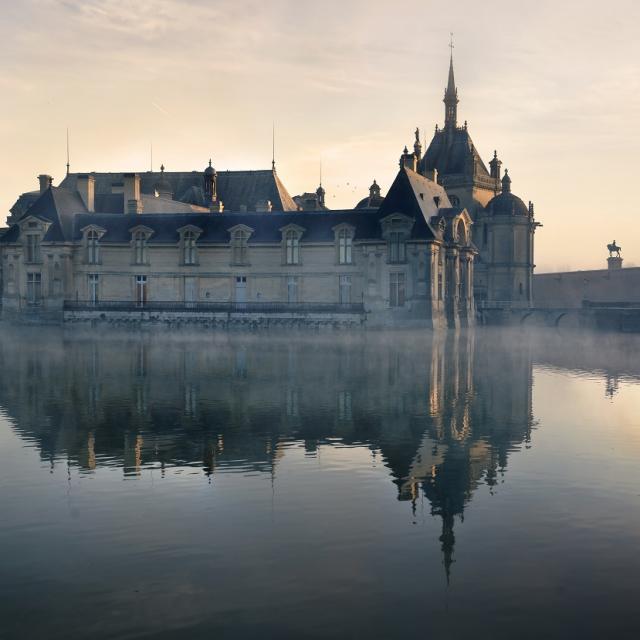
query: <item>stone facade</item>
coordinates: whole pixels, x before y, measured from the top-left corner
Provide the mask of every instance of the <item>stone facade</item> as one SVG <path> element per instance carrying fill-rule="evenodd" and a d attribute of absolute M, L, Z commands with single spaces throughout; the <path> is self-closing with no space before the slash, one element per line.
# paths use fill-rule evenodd
<path fill-rule="evenodd" d="M 202 173 L 204 199 L 197 205 L 173 200 L 172 175 L 163 173 L 152 194 L 144 192 L 140 176 L 125 173 L 122 189 L 96 192 L 96 182 L 104 181 L 102 175 L 72 175 L 65 178 L 66 187 L 52 187 L 50 182 L 2 236 L 0 248 L 3 275 L 2 302 L 5 318 L 33 317 L 70 320 L 125 319 L 182 322 L 188 319 L 217 324 L 221 313 L 242 322 L 275 319 L 316 324 L 324 318 L 330 323 L 385 325 L 400 323 L 434 327 L 455 327 L 474 324 L 473 264 L 476 251 L 471 240 L 471 218 L 465 209 L 452 207 L 443 188 L 410 169 L 402 168 L 381 207 L 347 211 L 295 211 L 256 206 L 254 211 L 227 212 L 210 166 Z M 280 202 L 289 202 L 289 197 L 282 193 Z"/>

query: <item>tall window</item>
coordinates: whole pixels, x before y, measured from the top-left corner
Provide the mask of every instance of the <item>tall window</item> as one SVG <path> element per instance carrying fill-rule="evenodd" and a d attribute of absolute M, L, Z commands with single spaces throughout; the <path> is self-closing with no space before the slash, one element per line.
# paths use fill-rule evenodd
<path fill-rule="evenodd" d="M 246 265 L 248 262 L 248 244 L 249 232 L 245 230 L 239 229 L 233 233 L 232 246 L 232 261 L 234 265 Z"/>
<path fill-rule="evenodd" d="M 402 263 L 406 261 L 406 244 L 404 241 L 404 234 L 400 232 L 390 232 L 389 235 L 388 254 L 390 263 Z"/>
<path fill-rule="evenodd" d="M 87 234 L 87 264 L 99 264 L 99 233 L 94 230 L 90 230 Z"/>
<path fill-rule="evenodd" d="M 487 245 L 488 241 L 488 227 L 486 223 L 484 224 L 483 225 L 483 245 Z"/>
<path fill-rule="evenodd" d="M 339 279 L 339 300 L 341 304 L 347 304 L 351 303 L 351 276 L 347 275 L 341 275 Z"/>
<path fill-rule="evenodd" d="M 98 303 L 99 299 L 98 295 L 99 281 L 99 274 L 88 274 L 88 286 L 89 302 L 94 305 Z"/>
<path fill-rule="evenodd" d="M 351 232 L 347 229 L 341 229 L 338 234 L 339 256 L 339 264 L 352 264 L 352 237 Z"/>
<path fill-rule="evenodd" d="M 40 238 L 39 234 L 27 234 L 26 257 L 27 263 L 38 263 L 41 261 L 40 252 Z"/>
<path fill-rule="evenodd" d="M 136 231 L 133 238 L 134 246 L 134 263 L 138 265 L 146 264 L 147 250 L 147 239 L 146 234 L 142 231 Z"/>
<path fill-rule="evenodd" d="M 191 231 L 185 231 L 183 235 L 183 265 L 196 265 L 196 236 L 195 232 Z"/>
<path fill-rule="evenodd" d="M 289 277 L 287 280 L 287 299 L 288 303 L 294 303 L 298 302 L 298 281 L 297 277 Z"/>
<path fill-rule="evenodd" d="M 29 272 L 31 273 L 27 273 L 27 300 L 28 304 L 39 304 L 41 301 L 41 273 L 33 273 Z"/>
<path fill-rule="evenodd" d="M 286 253 L 286 264 L 290 265 L 299 264 L 299 237 L 297 232 L 293 230 L 286 231 L 285 241 Z"/>
<path fill-rule="evenodd" d="M 405 273 L 390 273 L 390 307 L 402 307 L 405 303 Z"/>
<path fill-rule="evenodd" d="M 135 277 L 135 297 L 137 306 L 144 306 L 147 301 L 147 276 L 139 275 Z"/>

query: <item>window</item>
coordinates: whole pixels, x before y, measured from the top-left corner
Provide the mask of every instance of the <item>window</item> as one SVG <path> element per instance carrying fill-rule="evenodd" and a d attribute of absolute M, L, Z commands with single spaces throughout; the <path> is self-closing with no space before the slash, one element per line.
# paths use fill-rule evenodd
<path fill-rule="evenodd" d="M 443 300 L 444 292 L 444 270 L 443 265 L 442 256 L 439 256 L 438 263 L 438 290 L 437 292 L 438 300 L 441 301 Z"/>
<path fill-rule="evenodd" d="M 141 307 L 145 305 L 147 301 L 147 276 L 139 275 L 135 277 L 135 297 L 136 305 Z"/>
<path fill-rule="evenodd" d="M 134 256 L 134 264 L 139 265 L 146 264 L 147 258 L 147 236 L 144 231 L 138 230 L 133 234 Z"/>
<path fill-rule="evenodd" d="M 485 245 L 486 246 L 488 242 L 488 226 L 485 222 L 485 224 L 483 224 L 483 245 Z"/>
<path fill-rule="evenodd" d="M 197 263 L 196 256 L 196 235 L 194 231 L 185 231 L 183 235 L 183 265 L 194 265 Z"/>
<path fill-rule="evenodd" d="M 99 274 L 88 274 L 88 290 L 89 300 L 90 304 L 94 305 L 98 303 L 99 299 L 98 295 L 99 283 Z"/>
<path fill-rule="evenodd" d="M 350 230 L 346 229 L 341 229 L 338 234 L 338 252 L 339 264 L 352 264 L 352 236 Z"/>
<path fill-rule="evenodd" d="M 248 264 L 248 246 L 249 232 L 243 229 L 239 229 L 234 231 L 232 239 L 232 263 L 235 265 L 244 265 Z"/>
<path fill-rule="evenodd" d="M 294 303 L 298 302 L 298 277 L 289 277 L 287 280 L 287 299 L 288 303 Z"/>
<path fill-rule="evenodd" d="M 351 303 L 351 276 L 345 275 L 341 275 L 339 279 L 339 302 L 342 304 L 347 304 Z"/>
<path fill-rule="evenodd" d="M 405 273 L 390 273 L 390 307 L 400 307 L 404 306 L 405 300 Z"/>
<path fill-rule="evenodd" d="M 402 263 L 406 261 L 406 246 L 403 233 L 395 231 L 391 231 L 389 235 L 388 247 L 389 263 Z"/>
<path fill-rule="evenodd" d="M 522 296 L 524 291 L 523 290 L 523 285 L 521 281 L 519 284 L 519 295 Z"/>
<path fill-rule="evenodd" d="M 41 300 L 41 273 L 27 273 L 27 303 L 33 305 L 40 304 Z"/>
<path fill-rule="evenodd" d="M 285 261 L 287 265 L 294 265 L 299 263 L 299 238 L 298 233 L 294 230 L 290 230 L 286 232 L 285 239 L 285 253 L 286 251 Z"/>
<path fill-rule="evenodd" d="M 87 234 L 87 264 L 99 264 L 99 242 L 100 236 L 97 230 L 90 230 Z"/>
<path fill-rule="evenodd" d="M 40 252 L 40 236 L 37 234 L 27 234 L 26 257 L 26 261 L 29 263 L 38 263 L 41 261 Z"/>

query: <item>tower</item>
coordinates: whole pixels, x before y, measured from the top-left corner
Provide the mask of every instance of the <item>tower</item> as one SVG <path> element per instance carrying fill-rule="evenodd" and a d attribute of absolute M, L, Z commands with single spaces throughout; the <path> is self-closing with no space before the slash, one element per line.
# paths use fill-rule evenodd
<path fill-rule="evenodd" d="M 530 307 L 532 303 L 532 280 L 534 265 L 533 258 L 535 229 L 541 225 L 535 221 L 533 205 L 528 206 L 517 196 L 513 194 L 511 189 L 512 181 L 507 169 L 501 180 L 501 193 L 495 196 L 479 214 L 475 225 L 480 229 L 476 242 L 480 251 L 485 268 L 482 283 L 476 283 L 477 295 L 480 300 L 486 300 L 489 305 L 499 302 L 501 306 L 521 307 Z"/>
<path fill-rule="evenodd" d="M 209 165 L 204 172 L 204 191 L 207 204 L 214 203 L 217 199 L 217 174 L 215 168 L 212 167 L 212 161 L 210 158 Z"/>

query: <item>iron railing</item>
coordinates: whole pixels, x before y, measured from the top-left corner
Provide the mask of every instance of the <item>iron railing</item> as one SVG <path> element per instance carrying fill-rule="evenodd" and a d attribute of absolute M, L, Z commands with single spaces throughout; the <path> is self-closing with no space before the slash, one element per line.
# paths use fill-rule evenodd
<path fill-rule="evenodd" d="M 126 301 L 101 301 L 97 302 L 76 300 L 68 300 L 64 302 L 64 311 L 116 311 L 139 312 L 198 312 L 221 313 L 273 313 L 312 314 L 318 313 L 359 314 L 364 313 L 364 303 L 335 303 L 313 302 L 296 303 L 282 302 L 238 302 L 204 301 L 191 302 L 177 301 L 148 301 L 144 302 Z"/>

